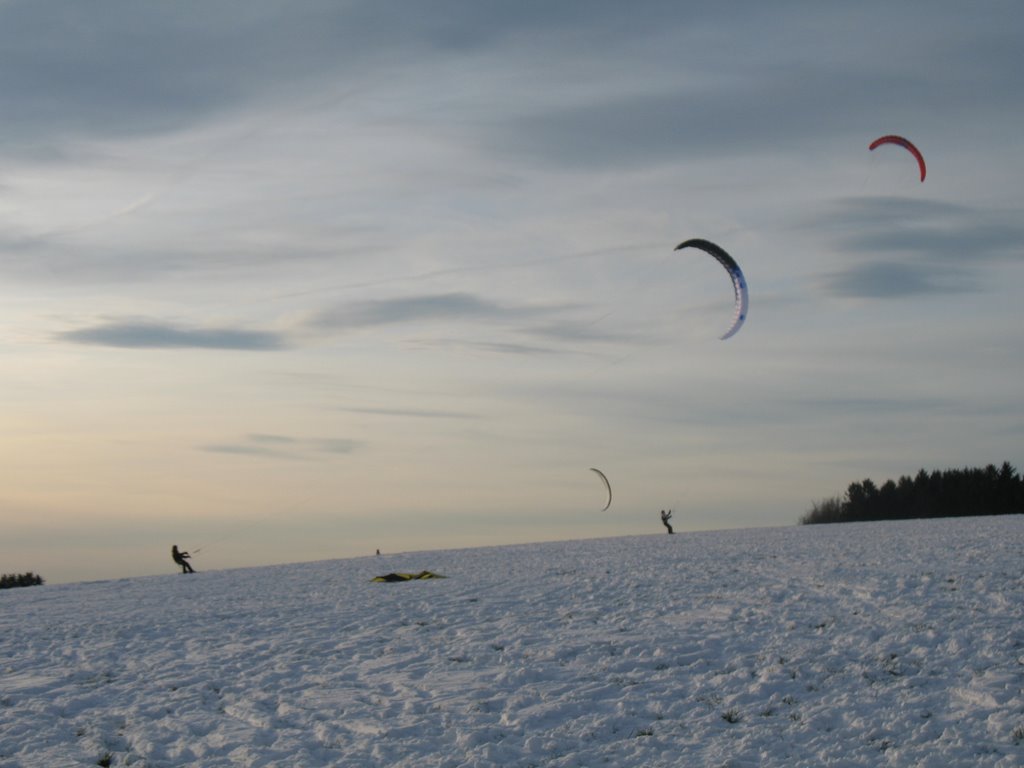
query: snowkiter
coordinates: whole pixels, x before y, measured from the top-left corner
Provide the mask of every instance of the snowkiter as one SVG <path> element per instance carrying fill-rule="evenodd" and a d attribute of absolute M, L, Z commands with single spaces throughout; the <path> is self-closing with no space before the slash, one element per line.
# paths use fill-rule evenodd
<path fill-rule="evenodd" d="M 191 557 L 188 552 L 180 552 L 176 545 L 172 545 L 172 550 L 171 552 L 173 561 L 182 567 L 182 573 L 194 573 L 194 570 L 187 560 Z"/>
<path fill-rule="evenodd" d="M 661 520 L 664 526 L 666 527 L 668 534 L 673 534 L 673 530 L 671 525 L 669 521 L 672 516 L 672 512 L 670 509 L 667 513 L 664 509 L 661 512 Z"/>

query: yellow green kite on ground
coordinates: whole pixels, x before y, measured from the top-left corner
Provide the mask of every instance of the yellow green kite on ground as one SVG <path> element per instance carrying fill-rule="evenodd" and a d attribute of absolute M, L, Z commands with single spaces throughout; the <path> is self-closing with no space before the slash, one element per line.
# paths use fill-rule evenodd
<path fill-rule="evenodd" d="M 406 581 L 445 578 L 445 576 L 425 570 L 418 573 L 412 573 L 394 572 L 373 578 L 371 582 L 402 582 Z"/>

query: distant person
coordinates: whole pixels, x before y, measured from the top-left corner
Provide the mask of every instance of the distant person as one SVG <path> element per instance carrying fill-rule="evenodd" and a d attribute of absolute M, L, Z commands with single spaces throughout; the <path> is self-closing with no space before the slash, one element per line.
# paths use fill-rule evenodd
<path fill-rule="evenodd" d="M 172 545 L 172 558 L 174 562 L 182 567 L 182 573 L 194 573 L 194 570 L 189 563 L 188 560 L 190 556 L 188 552 L 180 552 L 176 545 Z"/>
<path fill-rule="evenodd" d="M 673 530 L 671 525 L 669 521 L 672 516 L 672 512 L 670 509 L 667 513 L 664 509 L 661 512 L 661 520 L 663 524 L 666 528 L 668 534 L 673 534 Z"/>
<path fill-rule="evenodd" d="M 381 554 L 379 547 L 376 551 L 376 556 L 378 556 L 378 558 Z"/>

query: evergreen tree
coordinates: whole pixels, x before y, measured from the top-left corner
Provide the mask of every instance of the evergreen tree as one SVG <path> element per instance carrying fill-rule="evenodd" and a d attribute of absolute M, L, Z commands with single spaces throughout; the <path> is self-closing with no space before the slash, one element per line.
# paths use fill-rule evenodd
<path fill-rule="evenodd" d="M 44 583 L 42 577 L 29 572 L 22 574 L 5 574 L 0 577 L 0 589 L 29 586 L 40 585 Z"/>
<path fill-rule="evenodd" d="M 870 479 L 852 483 L 843 498 L 835 497 L 813 503 L 811 509 L 799 520 L 803 524 L 935 517 L 1024 513 L 1024 479 L 1011 464 L 1005 462 L 999 468 L 991 464 L 983 468 L 967 468 L 928 472 L 922 468 L 913 479 L 906 475 L 896 480 L 889 479 L 879 487 Z"/>

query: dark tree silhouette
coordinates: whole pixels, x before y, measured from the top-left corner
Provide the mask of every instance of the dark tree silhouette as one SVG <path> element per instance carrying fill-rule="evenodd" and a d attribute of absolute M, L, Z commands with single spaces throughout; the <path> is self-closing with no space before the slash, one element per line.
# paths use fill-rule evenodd
<path fill-rule="evenodd" d="M 888 480 L 879 487 L 870 479 L 852 483 L 848 488 L 844 497 L 834 497 L 813 503 L 811 508 L 799 521 L 804 524 L 938 517 L 1011 514 L 1024 512 L 1024 480 L 1011 464 L 1005 462 L 998 468 L 991 464 L 983 468 L 951 469 L 931 472 L 921 469 L 913 479 L 908 476 Z"/>
<path fill-rule="evenodd" d="M 29 586 L 40 585 L 44 583 L 43 578 L 30 572 L 23 574 L 5 574 L 0 577 L 0 589 Z"/>

